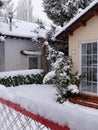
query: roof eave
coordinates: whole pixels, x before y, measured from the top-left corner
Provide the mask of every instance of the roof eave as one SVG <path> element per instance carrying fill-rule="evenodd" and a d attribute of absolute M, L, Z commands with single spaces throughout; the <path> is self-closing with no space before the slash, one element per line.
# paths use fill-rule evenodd
<path fill-rule="evenodd" d="M 12 35 L 8 34 L 4 34 L 0 33 L 0 35 L 12 38 L 21 39 L 28 39 L 26 40 L 32 39 L 32 35 L 31 37 L 22 36 Z"/>
<path fill-rule="evenodd" d="M 95 16 L 93 15 L 98 15 L 98 1 L 94 6 L 89 9 L 88 10 L 88 11 L 83 14 L 70 25 L 64 30 L 57 35 L 56 38 L 57 39 L 61 39 L 59 40 L 63 39 L 64 36 L 64 39 L 68 38 L 69 35 L 73 35 L 73 33 L 76 29 L 81 26 L 81 25 L 86 26 L 86 24 L 87 20 L 85 23 L 85 19 L 83 23 L 83 17 L 84 19 L 86 15 L 87 16 L 91 11 L 93 14 L 91 17 Z M 81 20 L 81 24 L 79 25 L 78 26 L 78 27 L 72 31 L 71 32 L 71 28 L 75 25 L 80 22 Z M 95 13 L 93 12 L 95 9 Z"/>

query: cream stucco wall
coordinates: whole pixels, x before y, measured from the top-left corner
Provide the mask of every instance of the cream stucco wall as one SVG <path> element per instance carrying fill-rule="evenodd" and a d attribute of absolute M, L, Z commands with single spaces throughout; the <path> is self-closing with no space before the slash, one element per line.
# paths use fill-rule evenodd
<path fill-rule="evenodd" d="M 88 21 L 86 26 L 82 26 L 75 31 L 74 32 L 72 36 L 69 36 L 69 55 L 72 56 L 74 66 L 73 70 L 76 71 L 80 71 L 81 60 L 80 55 L 81 51 L 80 53 L 81 49 L 81 42 L 92 41 L 98 40 L 98 16 L 95 16 Z"/>

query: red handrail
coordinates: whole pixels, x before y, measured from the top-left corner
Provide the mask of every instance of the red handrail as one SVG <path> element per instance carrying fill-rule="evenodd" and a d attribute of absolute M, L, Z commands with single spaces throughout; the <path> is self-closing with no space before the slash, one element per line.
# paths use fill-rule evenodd
<path fill-rule="evenodd" d="M 39 115 L 37 115 L 28 111 L 20 106 L 19 104 L 16 104 L 10 101 L 6 100 L 2 98 L 0 98 L 0 102 L 3 104 L 7 105 L 8 107 L 12 108 L 17 111 L 23 114 L 24 115 L 25 115 L 33 119 L 33 120 L 37 120 L 35 121 L 39 122 L 47 127 L 48 127 L 52 130 L 70 130 L 70 128 L 66 126 L 61 126 L 58 124 L 54 122 L 44 118 L 45 117 L 43 117 Z"/>

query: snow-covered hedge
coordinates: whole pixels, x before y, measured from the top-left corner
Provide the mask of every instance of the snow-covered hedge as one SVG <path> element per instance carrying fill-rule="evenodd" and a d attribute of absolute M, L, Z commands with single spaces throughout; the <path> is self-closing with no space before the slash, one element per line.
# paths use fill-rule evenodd
<path fill-rule="evenodd" d="M 21 70 L 17 71 L 13 71 L 5 72 L 0 72 L 0 84 L 7 86 L 5 87 L 15 86 L 29 84 L 41 84 L 43 79 L 44 75 L 43 71 L 38 69 L 35 69 L 31 70 L 23 70 L 19 71 Z"/>

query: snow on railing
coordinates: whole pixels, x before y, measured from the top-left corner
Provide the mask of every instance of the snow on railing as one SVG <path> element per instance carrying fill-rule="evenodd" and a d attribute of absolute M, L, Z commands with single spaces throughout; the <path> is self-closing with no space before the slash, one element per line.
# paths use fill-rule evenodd
<path fill-rule="evenodd" d="M 41 115 L 36 115 L 30 112 L 23 108 L 19 105 L 12 102 L 4 99 L 2 98 L 0 98 L 0 130 L 70 130 L 67 126 L 63 126 L 65 127 L 58 125 L 60 124 L 55 123 L 52 121 L 48 120 L 43 117 L 39 116 Z"/>

